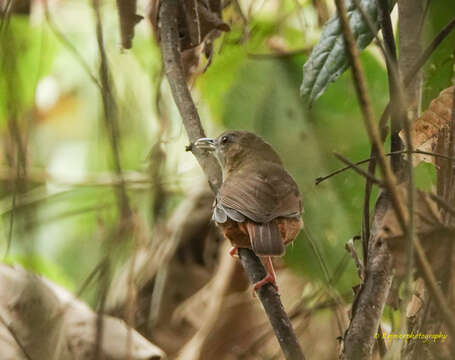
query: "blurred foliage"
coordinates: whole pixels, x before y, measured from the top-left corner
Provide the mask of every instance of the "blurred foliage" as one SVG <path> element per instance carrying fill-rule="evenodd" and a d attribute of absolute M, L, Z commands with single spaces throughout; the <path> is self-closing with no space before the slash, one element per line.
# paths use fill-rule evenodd
<path fill-rule="evenodd" d="M 352 171 L 344 172 L 315 187 L 314 180 L 342 166 L 332 155 L 335 150 L 355 161 L 369 157 L 369 145 L 349 71 L 331 84 L 310 110 L 306 109 L 299 95 L 302 67 L 307 57 L 304 53 L 293 56 L 282 56 L 274 51 L 271 41 L 278 39 L 284 50 L 301 49 L 313 45 L 320 31 L 312 2 L 274 1 L 263 5 L 250 7 L 246 28 L 233 9 L 227 9 L 227 21 L 234 21 L 231 31 L 216 41 L 213 62 L 192 86 L 208 134 L 215 135 L 227 128 L 252 130 L 263 136 L 276 147 L 303 193 L 305 230 L 287 251 L 286 260 L 295 271 L 314 283 L 327 286 L 330 278 L 335 289 L 346 295 L 359 280 L 352 261 L 338 274 L 340 264 L 346 264 L 344 243 L 360 233 L 364 180 Z M 8 175 L 1 179 L 5 191 L 1 203 L 2 215 L 2 252 L 6 249 L 11 214 L 15 216 L 11 249 L 6 261 L 26 263 L 34 257 L 33 268 L 72 290 L 78 289 L 103 256 L 109 231 L 118 221 L 114 188 L 109 183 L 92 185 L 88 179 L 93 176 L 108 179 L 112 176 L 112 154 L 102 118 L 102 109 L 98 89 L 72 53 L 49 28 L 41 12 L 37 10 L 34 17 L 12 15 L 8 35 L 2 38 L 2 52 L 15 56 L 14 73 L 4 65 L 0 79 L 0 114 L 2 153 L 2 167 L 8 168 L 11 143 L 9 129 L 4 125 L 14 111 L 7 99 L 20 99 L 16 104 L 19 121 L 28 124 L 22 136 L 27 140 L 27 167 L 49 176 L 44 179 L 30 173 L 30 185 L 21 198 L 22 207 L 11 211 L 14 197 Z M 103 25 L 110 69 L 120 113 L 120 152 L 123 171 L 150 174 L 148 161 L 151 149 L 156 146 L 165 153 L 159 181 L 165 192 L 164 217 L 181 201 L 184 191 L 203 181 L 203 175 L 191 154 L 184 151 L 187 140 L 166 82 L 161 83 L 162 75 L 159 49 L 154 42 L 149 24 L 143 20 L 137 27 L 132 51 L 120 52 L 117 14 L 113 1 L 103 5 Z M 62 2 L 50 9 L 56 25 L 96 75 L 99 64 L 92 10 L 88 2 Z M 388 100 L 387 75 L 371 44 L 361 57 L 375 114 L 378 119 Z M 157 185 L 153 178 L 149 184 L 128 187 L 132 208 L 140 212 L 152 227 L 155 220 L 151 205 Z M 431 99 L 437 90 L 446 86 L 439 82 L 437 71 L 445 71 L 448 53 L 442 49 L 432 59 L 426 80 L 426 99 Z M 430 17 L 434 26 L 428 30 L 430 39 L 451 15 L 438 0 L 430 5 Z M 416 171 L 417 183 L 426 189 L 434 183 L 434 175 L 419 167 Z M 32 218 L 24 208 L 29 208 L 35 213 Z M 301 16 L 295 15 L 298 2 Z M 120 259 L 129 253 L 120 251 Z M 258 57 L 251 54 L 272 54 Z M 26 242 L 35 242 L 32 248 Z"/>
<path fill-rule="evenodd" d="M 301 92 L 304 100 L 311 104 L 322 94 L 330 83 L 335 81 L 349 66 L 345 41 L 342 34 L 340 18 L 336 14 L 326 23 L 322 32 L 320 39 L 313 49 L 312 53 L 303 68 L 303 79 L 301 87 Z M 374 38 L 375 35 L 368 26 L 354 1 L 346 1 L 345 5 L 350 26 L 358 48 L 361 50 L 368 46 Z M 376 0 L 363 0 L 359 2 L 361 7 L 369 17 L 376 31 L 380 29 L 378 8 Z M 390 12 L 392 10 L 396 0 L 388 0 Z"/>

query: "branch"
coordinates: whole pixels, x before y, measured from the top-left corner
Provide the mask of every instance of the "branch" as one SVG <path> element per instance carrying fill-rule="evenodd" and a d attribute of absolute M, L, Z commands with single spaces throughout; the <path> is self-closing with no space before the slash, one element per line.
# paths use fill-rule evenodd
<path fill-rule="evenodd" d="M 198 139 L 205 136 L 198 113 L 188 89 L 183 71 L 178 30 L 178 0 L 167 0 L 160 3 L 159 17 L 161 25 L 161 47 L 165 71 L 168 79 L 175 102 L 179 110 L 187 134 L 191 143 Z M 290 360 L 299 360 L 304 359 L 303 353 L 299 345 L 291 324 L 278 295 L 271 285 L 266 285 L 257 292 L 262 303 L 286 358 Z M 207 176 L 213 191 L 217 191 L 221 184 L 221 173 L 220 168 L 215 158 L 211 156 L 205 151 L 192 148 L 193 153 Z M 259 258 L 251 251 L 247 249 L 239 249 L 241 262 L 250 281 L 256 282 L 266 277 L 266 272 Z"/>
<path fill-rule="evenodd" d="M 192 143 L 198 139 L 205 136 L 198 113 L 187 86 L 182 64 L 182 61 L 179 43 L 178 22 L 178 1 L 174 0 L 161 1 L 159 16 L 161 24 L 161 47 L 165 71 L 176 104 L 181 115 L 184 126 L 190 142 Z M 192 148 L 193 153 L 208 178 L 209 183 L 213 190 L 217 191 L 221 184 L 221 170 L 215 158 L 211 156 L 205 151 Z"/>
<path fill-rule="evenodd" d="M 260 288 L 257 293 L 269 318 L 275 334 L 280 344 L 286 359 L 295 360 L 304 359 L 304 355 L 295 334 L 291 323 L 282 305 L 279 294 L 275 289 L 272 284 L 268 283 Z M 243 248 L 239 250 L 239 256 L 241 263 L 245 270 L 251 283 L 255 283 L 263 279 L 267 274 L 259 258 L 251 250 Z"/>
<path fill-rule="evenodd" d="M 376 160 L 375 156 L 356 162 L 351 165 L 346 166 L 342 168 L 336 170 L 332 172 L 327 175 L 319 177 L 315 179 L 315 185 L 319 185 L 322 182 L 349 169 L 353 168 L 353 165 L 359 165 L 370 162 Z M 442 158 L 450 161 L 454 161 L 455 159 L 454 157 L 450 157 L 446 155 L 438 153 L 419 150 L 417 149 L 411 152 L 417 154 L 429 155 L 430 156 Z M 385 154 L 385 156 L 390 156 L 395 154 L 399 154 L 408 153 L 408 150 L 399 150 L 401 151 L 390 152 Z"/>

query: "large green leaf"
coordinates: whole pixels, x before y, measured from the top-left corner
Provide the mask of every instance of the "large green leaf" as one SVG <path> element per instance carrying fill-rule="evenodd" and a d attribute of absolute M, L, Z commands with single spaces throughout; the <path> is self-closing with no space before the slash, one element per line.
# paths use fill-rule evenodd
<path fill-rule="evenodd" d="M 325 90 L 329 84 L 337 79 L 348 67 L 348 61 L 346 55 L 345 43 L 342 34 L 340 20 L 336 14 L 326 24 L 322 32 L 321 38 L 314 48 L 308 60 L 303 67 L 303 81 L 301 87 L 301 93 L 307 103 L 310 104 L 318 98 Z M 357 9 L 353 0 L 347 0 L 346 5 L 350 26 L 353 32 L 358 48 L 363 49 L 372 41 L 374 35 L 365 23 L 361 14 Z M 376 0 L 361 0 L 361 6 L 369 15 L 372 20 L 375 24 L 377 29 L 379 29 L 379 14 L 376 4 Z M 394 0 L 389 0 L 390 8 L 393 9 Z"/>

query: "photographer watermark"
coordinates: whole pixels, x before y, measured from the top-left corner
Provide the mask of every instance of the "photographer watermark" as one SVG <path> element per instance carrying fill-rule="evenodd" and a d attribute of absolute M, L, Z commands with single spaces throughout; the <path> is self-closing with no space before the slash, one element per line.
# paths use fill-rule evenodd
<path fill-rule="evenodd" d="M 380 334 L 376 333 L 375 336 L 376 339 L 381 338 L 387 341 L 398 340 L 402 340 L 406 341 L 413 340 L 420 340 L 426 343 L 431 342 L 435 343 L 440 342 L 445 342 L 447 335 L 441 332 L 438 334 L 431 334 L 413 333 L 413 332 L 405 334 L 389 333 L 383 332 Z"/>

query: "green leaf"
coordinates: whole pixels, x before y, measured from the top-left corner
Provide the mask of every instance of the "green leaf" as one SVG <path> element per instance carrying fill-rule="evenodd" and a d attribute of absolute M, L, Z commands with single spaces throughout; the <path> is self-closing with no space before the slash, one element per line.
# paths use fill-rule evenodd
<path fill-rule="evenodd" d="M 2 60 L 0 67 L 0 127 L 4 126 L 8 117 L 12 115 L 11 112 L 16 112 L 16 116 L 20 119 L 23 118 L 23 114 L 29 112 L 33 106 L 36 86 L 36 81 L 42 76 L 48 72 L 51 67 L 54 56 L 54 42 L 47 40 L 44 52 L 43 48 L 43 44 L 48 35 L 47 31 L 42 27 L 31 24 L 28 17 L 20 15 L 13 15 L 10 19 L 7 27 L 5 27 L 0 40 L 0 50 L 7 54 Z"/>
<path fill-rule="evenodd" d="M 455 38 L 455 31 L 452 31 L 437 48 L 424 67 L 423 93 L 422 96 L 422 109 L 426 109 L 432 100 L 436 98 L 442 90 L 450 86 L 453 73 L 454 58 L 453 57 Z M 428 44 L 452 19 L 455 12 L 455 2 L 452 0 L 441 0 L 430 2 L 426 24 L 424 30 L 424 44 Z"/>
<path fill-rule="evenodd" d="M 436 180 L 437 176 L 436 173 L 436 169 L 434 165 L 426 162 L 422 162 L 414 168 L 414 176 L 415 186 L 419 189 L 425 191 L 429 191 L 436 186 L 437 181 Z"/>
<path fill-rule="evenodd" d="M 309 105 L 316 100 L 325 90 L 329 84 L 337 79 L 348 67 L 348 61 L 346 55 L 345 44 L 341 30 L 341 25 L 338 16 L 334 15 L 326 24 L 322 32 L 321 38 L 314 48 L 308 60 L 303 67 L 303 81 L 301 87 L 301 94 Z M 356 8 L 355 3 L 351 0 L 347 0 L 346 5 L 350 26 L 353 32 L 358 48 L 363 49 L 370 44 L 374 36 L 364 22 L 361 13 Z M 375 24 L 377 29 L 379 29 L 379 17 L 378 10 L 376 6 L 376 0 L 361 0 L 361 5 L 369 15 L 372 20 Z M 390 9 L 393 9 L 394 0 L 390 0 Z"/>

